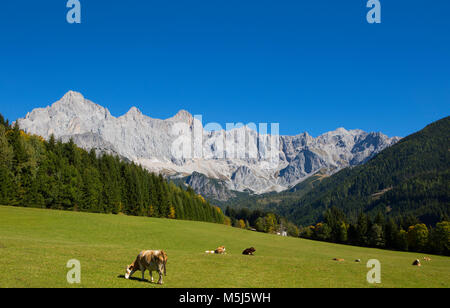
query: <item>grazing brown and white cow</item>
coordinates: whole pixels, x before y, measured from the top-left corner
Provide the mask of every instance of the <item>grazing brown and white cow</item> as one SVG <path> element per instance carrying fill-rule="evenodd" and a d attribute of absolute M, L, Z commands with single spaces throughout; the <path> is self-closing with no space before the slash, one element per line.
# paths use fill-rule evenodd
<path fill-rule="evenodd" d="M 158 284 L 163 284 L 163 274 L 166 275 L 166 271 L 167 255 L 163 250 L 146 250 L 140 252 L 135 261 L 126 268 L 125 278 L 128 279 L 137 271 L 142 271 L 142 279 L 144 280 L 146 269 L 150 272 L 151 281 L 153 281 L 152 271 L 158 271 L 159 277 Z"/>

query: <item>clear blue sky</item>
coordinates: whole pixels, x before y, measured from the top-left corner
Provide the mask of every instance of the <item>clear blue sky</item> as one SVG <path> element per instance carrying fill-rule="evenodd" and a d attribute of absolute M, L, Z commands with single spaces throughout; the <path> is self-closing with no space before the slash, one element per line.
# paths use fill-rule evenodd
<path fill-rule="evenodd" d="M 279 122 L 281 134 L 295 134 L 306 131 L 316 135 L 342 126 L 349 129 L 358 128 L 368 131 L 381 131 L 389 135 L 405 136 L 440 118 L 450 115 L 450 0 L 423 1 L 382 0 L 382 24 L 366 23 L 366 0 L 339 1 L 335 0 L 279 0 L 208 0 L 126 1 L 82 0 L 82 25 L 68 24 L 66 20 L 66 0 L 0 1 L 0 112 L 14 121 L 36 107 L 44 107 L 54 102 L 70 89 L 82 92 L 89 99 L 108 108 L 117 117 L 134 105 L 147 115 L 157 118 L 169 118 L 181 108 L 203 116 L 204 122 Z"/>

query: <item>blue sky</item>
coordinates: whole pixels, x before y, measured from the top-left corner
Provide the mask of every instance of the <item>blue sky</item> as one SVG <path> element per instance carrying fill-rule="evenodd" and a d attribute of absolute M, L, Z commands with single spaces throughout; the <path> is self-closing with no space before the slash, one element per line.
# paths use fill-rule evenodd
<path fill-rule="evenodd" d="M 428 1 L 382 0 L 382 24 L 366 23 L 366 0 L 338 1 L 201 0 L 135 1 L 80 0 L 82 7 L 82 24 L 67 24 L 66 19 L 66 1 L 29 0 L 25 1 L 0 1 L 0 112 L 14 120 L 36 107 L 44 107 L 59 99 L 67 90 L 76 90 L 95 102 L 106 107 L 117 117 L 134 105 L 144 113 L 155 118 L 169 118 L 181 108 L 203 116 L 204 122 L 280 122 L 280 133 L 293 135 L 305 131 L 315 135 L 341 127 L 383 132 L 389 135 L 405 136 L 450 113 L 450 0 Z"/>

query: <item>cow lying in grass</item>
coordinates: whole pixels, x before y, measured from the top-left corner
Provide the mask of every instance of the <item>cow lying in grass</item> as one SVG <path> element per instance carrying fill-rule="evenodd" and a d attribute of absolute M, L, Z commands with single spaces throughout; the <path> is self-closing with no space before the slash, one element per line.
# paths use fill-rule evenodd
<path fill-rule="evenodd" d="M 153 281 L 152 271 L 158 271 L 159 277 L 158 284 L 163 284 L 163 274 L 166 275 L 166 269 L 167 257 L 166 253 L 162 250 L 148 250 L 144 251 L 141 251 L 134 262 L 127 267 L 126 270 L 125 278 L 128 279 L 137 271 L 142 271 L 142 279 L 144 280 L 146 269 L 150 272 L 151 281 Z"/>
<path fill-rule="evenodd" d="M 241 253 L 244 255 L 253 255 L 255 251 L 256 251 L 254 247 L 251 247 L 246 249 Z"/>
<path fill-rule="evenodd" d="M 225 248 L 224 246 L 221 246 L 216 249 L 217 250 L 211 251 L 205 251 L 205 253 L 214 254 L 225 254 L 226 249 Z"/>
<path fill-rule="evenodd" d="M 412 265 L 415 266 L 419 266 L 420 268 L 421 264 L 419 259 L 416 259 L 413 263 Z"/>

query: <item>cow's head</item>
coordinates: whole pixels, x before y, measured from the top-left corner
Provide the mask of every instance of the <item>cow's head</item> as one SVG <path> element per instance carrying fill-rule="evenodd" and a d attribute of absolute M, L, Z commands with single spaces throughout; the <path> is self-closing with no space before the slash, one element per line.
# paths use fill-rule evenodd
<path fill-rule="evenodd" d="M 130 277 L 136 270 L 134 263 L 129 265 L 128 265 L 126 269 L 125 278 L 127 279 L 131 278 Z"/>
<path fill-rule="evenodd" d="M 166 275 L 166 266 L 168 258 L 167 255 L 164 251 L 165 250 L 161 250 L 160 255 L 159 257 L 161 262 L 163 265 L 164 271 L 164 275 Z"/>

